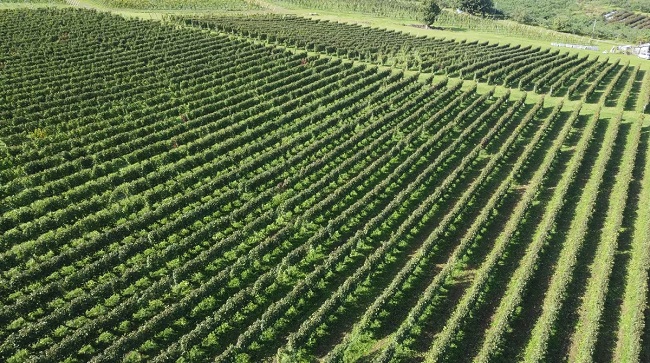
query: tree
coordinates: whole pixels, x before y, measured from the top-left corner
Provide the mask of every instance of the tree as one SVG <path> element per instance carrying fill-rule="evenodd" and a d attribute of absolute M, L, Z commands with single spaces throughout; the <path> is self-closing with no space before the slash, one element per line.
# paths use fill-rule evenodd
<path fill-rule="evenodd" d="M 468 13 L 475 15 L 481 14 L 483 17 L 487 13 L 491 12 L 493 8 L 492 0 L 460 0 L 460 9 Z"/>
<path fill-rule="evenodd" d="M 564 15 L 561 15 L 554 17 L 552 21 L 551 28 L 557 31 L 564 32 L 571 32 L 571 20 L 568 16 Z"/>
<path fill-rule="evenodd" d="M 424 22 L 428 25 L 432 25 L 441 13 L 441 9 L 440 7 L 435 0 L 430 0 L 425 9 L 424 20 Z"/>
<path fill-rule="evenodd" d="M 517 8 L 510 12 L 510 18 L 515 21 L 521 23 L 529 25 L 536 25 L 534 17 L 533 17 L 528 9 L 521 7 L 523 8 Z"/>

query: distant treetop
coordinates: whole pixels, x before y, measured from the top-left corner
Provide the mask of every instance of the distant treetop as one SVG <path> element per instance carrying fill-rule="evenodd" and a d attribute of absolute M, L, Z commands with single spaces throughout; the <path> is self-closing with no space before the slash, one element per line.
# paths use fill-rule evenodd
<path fill-rule="evenodd" d="M 432 25 L 436 20 L 442 11 L 441 8 L 435 0 L 431 0 L 426 4 L 424 18 L 424 22 L 428 25 Z"/>
<path fill-rule="evenodd" d="M 479 15 L 484 16 L 487 14 L 492 12 L 494 8 L 492 0 L 460 0 L 459 8 L 463 11 L 475 15 Z"/>

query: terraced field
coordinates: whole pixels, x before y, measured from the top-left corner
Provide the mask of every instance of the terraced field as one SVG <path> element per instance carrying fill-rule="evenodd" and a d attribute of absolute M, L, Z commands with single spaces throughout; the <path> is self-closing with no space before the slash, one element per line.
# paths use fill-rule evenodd
<path fill-rule="evenodd" d="M 650 100 L 649 68 L 542 49 L 419 38 L 375 29 L 300 19 L 193 18 L 170 24 L 124 18 L 91 10 L 0 10 L 0 328 L 0 362 L 221 361 L 452 361 L 647 361 L 650 357 L 650 321 L 648 273 L 650 266 L 650 126 L 644 113 Z M 419 56 L 399 61 L 406 49 Z"/>
<path fill-rule="evenodd" d="M 650 29 L 650 16 L 646 15 L 646 14 L 630 12 L 631 11 L 620 10 L 622 11 L 616 11 L 613 15 L 609 20 L 609 21 L 623 24 L 632 28 L 639 29 Z"/>

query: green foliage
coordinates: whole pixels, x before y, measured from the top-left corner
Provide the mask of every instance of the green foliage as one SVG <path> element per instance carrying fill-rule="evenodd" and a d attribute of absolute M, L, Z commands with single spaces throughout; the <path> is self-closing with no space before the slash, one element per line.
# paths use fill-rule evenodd
<path fill-rule="evenodd" d="M 29 351 L 26 349 L 20 349 L 17 353 L 7 359 L 7 363 L 20 363 L 24 362 L 28 359 L 29 355 Z"/>
<path fill-rule="evenodd" d="M 442 11 L 436 0 L 433 0 L 429 1 L 425 8 L 424 18 L 425 24 L 430 25 L 432 25 L 436 20 Z"/>
<path fill-rule="evenodd" d="M 125 355 L 124 360 L 123 358 L 123 363 L 137 363 L 142 362 L 144 361 L 142 356 L 139 352 L 133 351 L 131 351 Z"/>
<path fill-rule="evenodd" d="M 249 355 L 244 353 L 239 353 L 235 358 L 234 362 L 237 363 L 248 363 L 252 362 L 250 357 Z"/>
<path fill-rule="evenodd" d="M 618 6 L 628 10 L 640 10 L 648 6 L 646 2 L 640 1 L 636 3 L 628 1 L 612 2 L 602 0 L 595 0 L 584 2 L 569 2 L 561 0 L 499 0 L 496 5 L 497 9 L 513 20 L 526 24 L 541 26 L 563 32 L 609 39 L 623 39 L 636 42 L 650 39 L 650 29 L 634 29 L 623 23 L 612 21 L 606 21 L 603 16 L 603 11 L 611 10 L 613 6 Z"/>
<path fill-rule="evenodd" d="M 493 5 L 492 0 L 459 0 L 459 8 L 463 11 L 467 12 L 474 15 L 479 15 L 484 16 L 489 13 L 493 11 Z"/>
<path fill-rule="evenodd" d="M 37 128 L 30 132 L 29 137 L 33 140 L 40 140 L 45 139 L 48 135 L 46 131 L 44 129 L 40 128 Z"/>

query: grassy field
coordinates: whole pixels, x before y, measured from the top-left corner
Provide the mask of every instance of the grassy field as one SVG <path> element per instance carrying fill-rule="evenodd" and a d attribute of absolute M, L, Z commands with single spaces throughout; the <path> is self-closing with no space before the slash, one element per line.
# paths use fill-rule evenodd
<path fill-rule="evenodd" d="M 553 32 L 511 24 L 488 28 L 428 30 L 408 26 L 413 21 L 296 8 L 299 1 L 272 2 L 250 1 L 216 12 L 208 0 L 192 9 L 116 9 L 101 0 L 77 0 L 68 8 L 0 3 L 0 362 L 261 362 L 389 362 L 596 361 L 641 362 L 650 360 L 650 276 L 650 62 L 627 56 L 549 47 Z M 506 26 L 519 27 L 519 36 L 503 36 Z"/>

